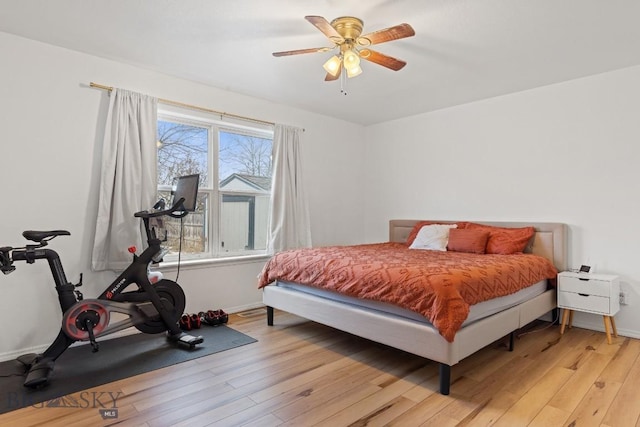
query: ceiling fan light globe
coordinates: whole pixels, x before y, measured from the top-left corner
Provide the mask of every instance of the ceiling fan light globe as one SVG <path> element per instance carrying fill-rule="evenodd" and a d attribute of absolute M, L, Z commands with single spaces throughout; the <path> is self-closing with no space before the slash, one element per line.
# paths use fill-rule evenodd
<path fill-rule="evenodd" d="M 346 68 L 348 78 L 356 77 L 362 73 L 362 70 L 360 66 L 359 65 L 355 65 L 355 66 L 348 68 Z"/>
<path fill-rule="evenodd" d="M 340 70 L 340 59 L 338 56 L 334 55 L 329 60 L 324 63 L 323 67 L 327 72 L 335 77 L 337 75 Z"/>
<path fill-rule="evenodd" d="M 345 68 L 352 68 L 358 66 L 359 66 L 360 60 L 359 55 L 355 52 L 354 51 L 349 49 L 344 52 L 343 57 Z"/>

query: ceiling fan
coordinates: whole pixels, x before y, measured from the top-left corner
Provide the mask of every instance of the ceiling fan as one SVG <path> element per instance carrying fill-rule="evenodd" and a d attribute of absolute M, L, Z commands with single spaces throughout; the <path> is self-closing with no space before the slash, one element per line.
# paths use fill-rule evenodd
<path fill-rule="evenodd" d="M 361 35 L 363 28 L 363 22 L 360 18 L 346 16 L 337 18 L 330 22 L 320 16 L 305 16 L 305 19 L 315 26 L 334 44 L 330 47 L 322 47 L 278 52 L 274 52 L 273 56 L 277 57 L 329 51 L 339 47 L 339 53 L 331 57 L 323 66 L 327 73 L 325 81 L 338 80 L 344 67 L 348 78 L 354 77 L 362 73 L 360 62 L 361 58 L 380 65 L 395 71 L 402 69 L 406 64 L 406 62 L 370 49 L 369 46 L 403 38 L 414 36 L 415 32 L 411 26 L 405 23 L 388 28 Z"/>

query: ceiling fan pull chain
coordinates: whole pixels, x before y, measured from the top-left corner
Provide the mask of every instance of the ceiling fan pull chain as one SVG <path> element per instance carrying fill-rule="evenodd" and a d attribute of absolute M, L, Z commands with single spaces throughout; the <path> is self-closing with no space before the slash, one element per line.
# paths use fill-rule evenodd
<path fill-rule="evenodd" d="M 347 94 L 346 88 L 347 82 L 346 77 L 346 73 L 342 72 L 340 76 L 341 93 L 346 96 Z"/>

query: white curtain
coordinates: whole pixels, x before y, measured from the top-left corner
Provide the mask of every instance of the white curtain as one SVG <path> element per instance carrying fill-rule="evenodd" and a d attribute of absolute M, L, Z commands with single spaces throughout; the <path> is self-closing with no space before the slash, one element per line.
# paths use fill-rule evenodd
<path fill-rule="evenodd" d="M 110 270 L 122 271 L 131 263 L 132 255 L 127 251 L 128 247 L 135 245 L 140 251 L 146 248 L 146 238 L 140 226 L 140 219 L 133 216 L 135 212 L 151 208 L 154 204 L 157 193 L 157 99 L 152 97 L 120 89 L 112 89 L 104 136 L 98 215 L 96 223 L 96 231 L 92 257 L 92 267 L 93 271 Z"/>
<path fill-rule="evenodd" d="M 311 246 L 311 235 L 307 197 L 304 187 L 302 173 L 302 162 L 300 136 L 302 129 L 276 124 L 274 132 L 273 155 L 272 193 L 270 209 L 270 220 L 268 244 L 268 250 L 272 253 L 289 249 Z"/>

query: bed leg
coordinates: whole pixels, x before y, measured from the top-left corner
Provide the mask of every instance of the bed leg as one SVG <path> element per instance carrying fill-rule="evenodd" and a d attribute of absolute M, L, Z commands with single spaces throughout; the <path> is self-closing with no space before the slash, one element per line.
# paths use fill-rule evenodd
<path fill-rule="evenodd" d="M 267 322 L 268 326 L 273 326 L 274 324 L 274 308 L 269 306 L 267 306 Z"/>
<path fill-rule="evenodd" d="M 451 370 L 451 366 L 440 362 L 439 369 L 439 381 L 440 393 L 443 395 L 449 395 L 450 391 Z"/>
<path fill-rule="evenodd" d="M 515 331 L 512 331 L 509 335 L 509 344 L 508 349 L 511 353 L 512 352 L 514 351 L 514 347 Z"/>

